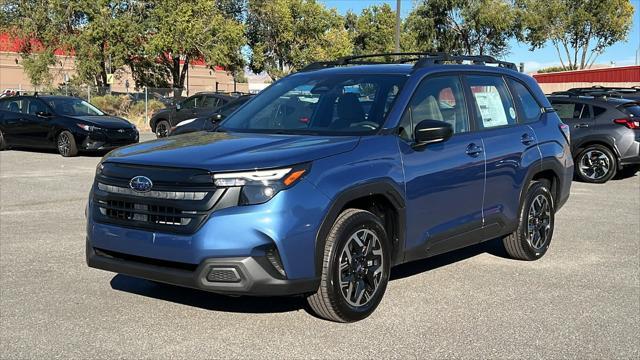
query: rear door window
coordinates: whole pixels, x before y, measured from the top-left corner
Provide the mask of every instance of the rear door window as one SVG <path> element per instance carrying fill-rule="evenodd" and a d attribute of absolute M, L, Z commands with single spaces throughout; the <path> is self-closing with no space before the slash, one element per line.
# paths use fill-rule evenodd
<path fill-rule="evenodd" d="M 591 117 L 589 108 L 589 104 L 575 103 L 553 102 L 552 106 L 556 111 L 559 117 L 564 120 L 568 120 L 587 119 Z"/>
<path fill-rule="evenodd" d="M 9 99 L 3 99 L 0 103 L 0 110 L 12 112 L 17 113 L 21 113 L 22 111 L 24 100 L 20 99 L 11 98 Z"/>
<path fill-rule="evenodd" d="M 472 75 L 470 76 L 465 76 L 466 81 L 471 90 L 475 105 L 476 116 L 479 128 L 484 129 L 502 126 L 515 125 L 517 121 L 517 114 L 513 100 L 502 77 L 479 75 Z"/>

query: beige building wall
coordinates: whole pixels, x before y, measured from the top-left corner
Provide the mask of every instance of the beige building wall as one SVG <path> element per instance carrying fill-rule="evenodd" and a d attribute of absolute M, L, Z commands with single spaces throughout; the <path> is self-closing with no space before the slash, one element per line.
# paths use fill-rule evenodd
<path fill-rule="evenodd" d="M 216 82 L 218 82 L 218 91 L 225 92 L 230 92 L 234 89 L 232 76 L 223 71 L 218 71 L 210 69 L 205 66 L 192 65 L 189 71 L 189 94 L 193 94 L 200 91 L 216 91 Z M 22 59 L 18 53 L 0 52 L 0 92 L 7 88 L 31 91 L 37 90 L 32 85 L 22 66 Z M 53 77 L 52 86 L 54 87 L 63 83 L 65 74 L 70 78 L 74 77 L 75 71 L 74 58 L 69 56 L 57 56 L 57 63 L 49 68 Z M 142 89 L 134 90 L 134 82 L 127 68 L 123 68 L 117 70 L 114 74 L 115 78 L 112 87 L 112 91 L 117 92 L 126 92 L 125 82 L 129 80 L 130 87 L 129 92 L 142 91 Z M 239 83 L 236 85 L 237 91 L 248 92 L 248 84 L 244 83 Z M 183 97 L 187 95 L 186 89 L 183 94 Z"/>

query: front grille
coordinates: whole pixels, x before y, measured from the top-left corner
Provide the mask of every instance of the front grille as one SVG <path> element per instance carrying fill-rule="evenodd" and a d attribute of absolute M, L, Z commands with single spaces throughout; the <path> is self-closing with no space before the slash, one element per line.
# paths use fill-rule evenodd
<path fill-rule="evenodd" d="M 206 170 L 146 167 L 105 162 L 98 172 L 93 190 L 93 216 L 95 221 L 133 228 L 139 228 L 170 233 L 193 234 L 214 210 L 221 208 L 237 205 L 239 190 L 216 188 L 209 173 Z M 153 182 L 151 192 L 136 192 L 128 186 L 132 178 L 140 175 L 150 178 Z"/>
<path fill-rule="evenodd" d="M 168 206 L 141 204 L 129 201 L 117 200 L 109 200 L 105 201 L 99 200 L 98 203 L 101 214 L 113 219 L 120 220 L 126 220 L 149 223 L 150 224 L 164 225 L 185 226 L 190 224 L 192 217 L 197 212 L 189 211 L 184 211 L 174 207 Z"/>

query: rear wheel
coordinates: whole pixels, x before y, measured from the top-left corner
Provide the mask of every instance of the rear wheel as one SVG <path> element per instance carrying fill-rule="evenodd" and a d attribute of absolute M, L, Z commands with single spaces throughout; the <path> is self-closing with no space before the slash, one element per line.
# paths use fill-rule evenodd
<path fill-rule="evenodd" d="M 72 157 L 78 155 L 78 149 L 75 140 L 74 136 L 68 131 L 62 131 L 57 138 L 57 147 L 60 154 L 64 157 Z"/>
<path fill-rule="evenodd" d="M 536 260 L 544 256 L 549 247 L 552 237 L 554 228 L 555 208 L 555 204 L 548 185 L 547 181 L 534 181 L 530 185 L 520 211 L 519 222 L 518 228 L 511 234 L 503 238 L 503 244 L 508 254 L 513 258 L 523 260 Z"/>
<path fill-rule="evenodd" d="M 606 182 L 615 176 L 617 168 L 617 161 L 615 156 L 611 150 L 605 146 L 597 144 L 590 145 L 580 152 L 576 158 L 576 174 L 579 180 L 590 183 L 604 183 Z"/>
<path fill-rule="evenodd" d="M 170 125 L 168 121 L 164 120 L 161 120 L 157 122 L 155 130 L 156 135 L 158 138 L 167 137 L 169 133 L 170 127 Z"/>
<path fill-rule="evenodd" d="M 379 218 L 370 212 L 357 209 L 347 209 L 341 213 L 335 222 L 326 240 L 322 268 L 321 282 L 318 291 L 307 298 L 309 305 L 317 315 L 328 320 L 339 322 L 351 322 L 363 319 L 370 315 L 376 308 L 382 299 L 388 282 L 390 269 L 390 250 L 386 232 Z"/>

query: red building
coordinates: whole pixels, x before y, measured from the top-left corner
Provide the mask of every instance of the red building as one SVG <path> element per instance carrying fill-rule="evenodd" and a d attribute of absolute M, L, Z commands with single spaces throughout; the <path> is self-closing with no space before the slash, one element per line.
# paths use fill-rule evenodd
<path fill-rule="evenodd" d="M 608 87 L 625 87 L 640 86 L 640 66 L 625 66 L 621 67 L 612 67 L 572 71 L 549 73 L 540 73 L 532 75 L 540 85 L 545 93 L 565 90 L 576 87 L 588 87 L 598 85 Z"/>

